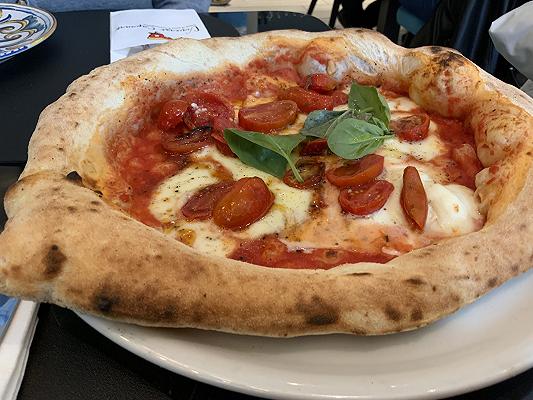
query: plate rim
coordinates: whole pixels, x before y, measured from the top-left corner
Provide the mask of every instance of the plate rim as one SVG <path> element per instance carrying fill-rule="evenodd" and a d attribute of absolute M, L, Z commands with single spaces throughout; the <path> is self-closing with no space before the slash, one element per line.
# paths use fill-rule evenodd
<path fill-rule="evenodd" d="M 288 392 L 281 387 L 256 387 L 238 380 L 225 378 L 217 372 L 203 366 L 189 366 L 187 360 L 180 360 L 173 357 L 169 358 L 158 349 L 151 348 L 149 344 L 145 344 L 126 335 L 120 330 L 120 325 L 134 325 L 94 316 L 80 312 L 75 312 L 81 319 L 98 332 L 121 347 L 154 364 L 185 377 L 224 389 L 259 397 L 289 400 L 304 399 L 373 399 L 407 399 L 405 400 L 444 398 L 474 391 L 496 384 L 513 377 L 533 367 L 533 352 L 525 351 L 519 353 L 525 356 L 509 363 L 494 363 L 494 367 L 488 374 L 475 376 L 466 380 L 462 380 L 452 386 L 443 384 L 430 390 L 423 388 L 419 391 L 407 391 L 403 393 L 397 393 L 393 391 L 387 395 L 370 394 L 366 393 L 349 395 L 301 392 L 293 391 Z M 522 276 L 533 280 L 533 270 Z M 511 356 L 519 354 L 515 351 L 510 353 Z M 150 329 L 148 326 L 140 328 Z"/>
<path fill-rule="evenodd" d="M 31 11 L 37 10 L 37 11 L 50 17 L 52 23 L 50 27 L 42 36 L 37 39 L 30 42 L 27 46 L 27 48 L 17 53 L 10 55 L 6 57 L 0 56 L 0 60 L 6 60 L 10 58 L 26 51 L 38 45 L 50 37 L 55 31 L 58 25 L 57 20 L 53 14 L 49 11 L 41 8 L 32 6 L 19 4 L 15 3 L 6 3 L 0 2 L 0 9 L 7 9 L 11 8 L 19 11 L 21 10 L 26 11 L 30 10 Z M 15 49 L 20 49 L 25 46 L 20 46 Z"/>

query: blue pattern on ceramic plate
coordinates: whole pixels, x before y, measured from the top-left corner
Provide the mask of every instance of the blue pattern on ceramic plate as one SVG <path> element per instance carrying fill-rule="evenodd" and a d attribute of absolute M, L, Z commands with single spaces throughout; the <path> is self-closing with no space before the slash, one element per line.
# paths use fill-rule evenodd
<path fill-rule="evenodd" d="M 47 38 L 55 30 L 56 24 L 55 18 L 46 11 L 26 6 L 12 5 L 0 5 L 0 61 L 4 60 L 14 55 L 24 51 L 38 44 Z"/>
<path fill-rule="evenodd" d="M 2 339 L 19 302 L 19 300 L 15 298 L 6 296 L 4 295 L 0 295 L 0 341 Z"/>

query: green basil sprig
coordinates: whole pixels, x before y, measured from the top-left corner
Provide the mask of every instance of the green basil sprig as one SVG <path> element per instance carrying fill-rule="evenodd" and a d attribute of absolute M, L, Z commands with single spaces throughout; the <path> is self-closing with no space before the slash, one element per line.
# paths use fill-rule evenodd
<path fill-rule="evenodd" d="M 239 130 L 234 128 L 224 129 L 224 138 L 231 149 L 243 163 L 270 174 L 279 178 L 283 178 L 288 164 L 293 172 L 295 177 L 300 182 L 304 182 L 291 156 L 291 154 L 298 144 L 305 140 L 305 136 L 300 134 L 290 135 L 270 135 L 257 132 Z"/>
<path fill-rule="evenodd" d="M 348 110 L 337 111 L 323 110 L 317 110 L 310 113 L 305 120 L 303 128 L 300 133 L 306 136 L 311 136 L 315 137 L 322 138 L 326 137 L 326 134 L 331 125 L 338 122 L 338 120 L 343 118 L 344 114 L 350 111 Z"/>
<path fill-rule="evenodd" d="M 337 126 L 329 135 L 327 139 L 328 147 L 338 156 L 345 159 L 357 159 L 374 152 L 379 147 L 383 144 L 384 140 L 395 135 L 389 134 L 383 134 L 383 130 L 377 126 L 359 119 L 351 118 L 341 121 Z"/>
<path fill-rule="evenodd" d="M 353 83 L 350 90 L 347 110 L 334 111 L 320 110 L 311 112 L 308 116 L 300 133 L 306 136 L 325 138 L 331 151 L 342 158 L 353 159 L 362 157 L 373 152 L 383 144 L 384 140 L 393 136 L 388 128 L 390 120 L 390 110 L 386 101 L 378 92 L 375 87 L 368 87 Z"/>
<path fill-rule="evenodd" d="M 390 121 L 390 109 L 385 99 L 379 93 L 375 87 L 367 86 L 363 86 L 356 83 L 352 83 L 349 95 L 348 106 L 350 109 L 361 112 L 368 110 L 370 110 L 371 114 L 379 120 L 383 122 L 387 127 Z"/>

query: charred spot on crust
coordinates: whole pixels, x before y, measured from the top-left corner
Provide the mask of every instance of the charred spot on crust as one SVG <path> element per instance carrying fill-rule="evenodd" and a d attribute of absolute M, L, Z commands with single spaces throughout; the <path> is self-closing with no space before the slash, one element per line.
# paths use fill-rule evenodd
<path fill-rule="evenodd" d="M 318 326 L 334 324 L 338 321 L 339 317 L 337 309 L 326 302 L 318 296 L 313 295 L 310 302 L 301 302 L 296 305 L 297 311 L 303 314 L 304 317 L 307 324 Z"/>
<path fill-rule="evenodd" d="M 523 223 L 519 225 L 519 230 L 522 231 L 526 230 L 527 226 L 525 223 Z"/>
<path fill-rule="evenodd" d="M 517 273 L 519 272 L 519 265 L 517 264 L 515 264 L 511 266 L 511 271 L 516 274 Z"/>
<path fill-rule="evenodd" d="M 368 332 L 366 330 L 358 328 L 354 329 L 351 332 L 356 335 L 361 335 L 359 336 L 367 335 Z"/>
<path fill-rule="evenodd" d="M 487 282 L 487 287 L 492 288 L 493 288 L 497 285 L 498 281 L 498 278 L 496 277 L 492 277 L 494 278 L 490 278 Z"/>
<path fill-rule="evenodd" d="M 67 257 L 62 253 L 57 245 L 53 243 L 48 250 L 44 258 L 44 263 L 45 267 L 44 272 L 44 276 L 48 279 L 53 278 L 59 274 L 62 268 L 63 264 Z"/>
<path fill-rule="evenodd" d="M 167 306 L 164 310 L 162 314 L 162 320 L 166 320 L 166 321 L 175 319 L 176 317 L 176 312 L 175 308 L 171 306 Z"/>
<path fill-rule="evenodd" d="M 411 313 L 411 321 L 419 321 L 423 319 L 423 314 L 421 309 L 419 308 L 414 308 Z"/>
<path fill-rule="evenodd" d="M 432 46 L 431 45 L 430 50 L 433 54 L 437 54 L 443 51 L 443 47 L 437 46 Z"/>
<path fill-rule="evenodd" d="M 419 250 L 414 254 L 418 257 L 426 257 L 431 255 L 433 251 L 432 250 L 431 248 L 425 248 L 420 250 Z"/>
<path fill-rule="evenodd" d="M 92 200 L 90 203 L 91 205 L 95 205 L 96 206 L 101 204 L 101 202 L 96 200 Z"/>
<path fill-rule="evenodd" d="M 75 213 L 77 211 L 76 207 L 72 206 L 67 206 L 67 210 L 71 213 Z"/>
<path fill-rule="evenodd" d="M 437 64 L 441 66 L 443 69 L 447 69 L 452 67 L 455 66 L 460 66 L 466 63 L 465 62 L 463 58 L 463 57 L 453 52 L 449 51 L 448 51 L 444 53 L 437 59 Z"/>
<path fill-rule="evenodd" d="M 402 318 L 402 313 L 397 309 L 391 305 L 387 304 L 384 310 L 385 315 L 391 320 L 397 322 L 401 320 Z"/>
<path fill-rule="evenodd" d="M 461 300 L 460 296 L 456 294 L 452 294 L 450 297 L 451 301 L 455 303 L 459 303 Z"/>
<path fill-rule="evenodd" d="M 81 176 L 76 172 L 78 171 L 72 171 L 68 173 L 65 178 L 70 181 L 77 184 L 81 184 L 82 180 Z"/>
<path fill-rule="evenodd" d="M 308 324 L 315 325 L 328 325 L 336 322 L 338 318 L 336 315 L 329 315 L 323 314 L 325 315 L 314 315 L 309 317 L 306 321 Z"/>
<path fill-rule="evenodd" d="M 424 285 L 426 282 L 420 278 L 418 277 L 413 277 L 405 280 L 403 281 L 409 284 L 417 286 L 422 285 Z"/>
<path fill-rule="evenodd" d="M 104 313 L 106 313 L 110 312 L 113 306 L 118 303 L 118 299 L 114 296 L 110 296 L 103 292 L 104 293 L 97 294 L 95 297 L 95 305 L 98 310 Z"/>
<path fill-rule="evenodd" d="M 348 276 L 372 276 L 372 273 L 368 272 L 356 272 L 348 274 Z"/>

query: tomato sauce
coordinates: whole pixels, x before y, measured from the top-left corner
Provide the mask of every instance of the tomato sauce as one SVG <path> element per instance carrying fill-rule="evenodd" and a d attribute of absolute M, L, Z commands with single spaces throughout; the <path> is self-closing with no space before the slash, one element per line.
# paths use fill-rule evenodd
<path fill-rule="evenodd" d="M 153 121 L 149 121 L 145 125 L 144 129 L 135 136 L 126 134 L 119 135 L 110 146 L 108 155 L 114 164 L 119 175 L 126 185 L 125 189 L 113 194 L 135 218 L 150 226 L 160 227 L 161 223 L 149 211 L 150 200 L 154 189 L 166 178 L 173 175 L 187 165 L 188 160 L 186 156 L 175 156 L 166 152 L 161 145 L 161 136 Z"/>
<path fill-rule="evenodd" d="M 482 165 L 477 156 L 475 149 L 475 142 L 473 132 L 466 128 L 463 122 L 455 119 L 445 118 L 435 114 L 431 114 L 431 120 L 437 124 L 437 134 L 447 147 L 448 152 L 430 161 L 435 165 L 444 171 L 449 183 L 455 183 L 463 185 L 475 190 L 475 175 L 482 169 Z"/>
<path fill-rule="evenodd" d="M 268 267 L 298 269 L 304 269 L 311 268 L 327 270 L 339 265 L 349 263 L 367 262 L 386 263 L 395 257 L 382 253 L 370 253 L 351 250 L 332 248 L 325 248 L 301 249 L 290 250 L 284 243 L 273 235 L 269 235 L 261 239 L 246 241 L 241 242 L 239 246 L 229 255 L 229 258 L 247 262 L 254 264 Z"/>

